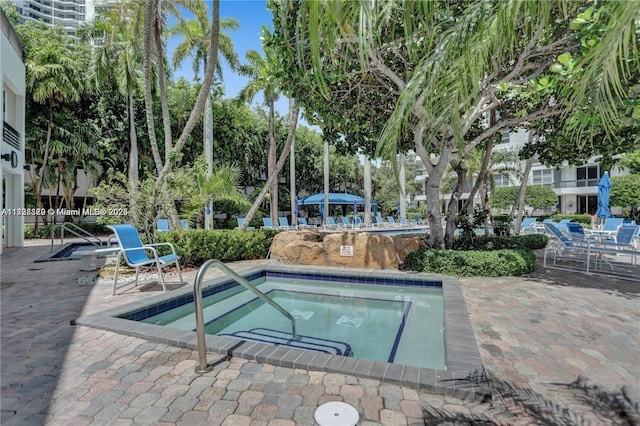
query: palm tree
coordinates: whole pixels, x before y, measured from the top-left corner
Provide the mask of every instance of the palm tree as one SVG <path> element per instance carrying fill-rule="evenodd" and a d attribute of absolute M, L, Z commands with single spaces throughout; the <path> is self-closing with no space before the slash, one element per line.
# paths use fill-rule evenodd
<path fill-rule="evenodd" d="M 47 105 L 48 113 L 47 129 L 42 163 L 38 176 L 38 184 L 33 188 L 38 207 L 42 208 L 41 195 L 50 157 L 50 150 L 54 125 L 54 109 L 57 104 L 63 102 L 78 102 L 85 86 L 83 71 L 85 67 L 81 60 L 81 49 L 74 45 L 71 39 L 59 29 L 33 25 L 28 23 L 20 29 L 22 42 L 26 45 L 27 56 L 25 64 L 26 72 L 26 87 L 34 102 Z M 35 229 L 38 229 L 38 217 L 36 217 Z"/>
<path fill-rule="evenodd" d="M 277 144 L 275 134 L 275 103 L 279 97 L 278 88 L 279 84 L 275 77 L 275 75 L 278 65 L 275 58 L 268 56 L 264 58 L 257 52 L 253 50 L 249 50 L 246 54 L 247 64 L 240 66 L 240 74 L 247 76 L 251 79 L 244 88 L 239 93 L 238 99 L 245 102 L 251 102 L 259 91 L 263 91 L 264 103 L 268 108 L 269 112 L 269 121 L 268 128 L 269 140 L 268 163 L 267 173 L 269 177 L 273 174 L 276 168 Z M 273 223 L 278 223 L 278 188 L 277 179 L 274 179 L 269 189 L 270 199 L 270 215 Z"/>
<path fill-rule="evenodd" d="M 203 63 L 203 69 L 207 68 L 207 53 L 210 43 L 211 26 L 203 2 L 187 2 L 197 18 L 192 20 L 179 19 L 178 24 L 168 31 L 168 36 L 183 34 L 183 40 L 175 49 L 173 59 L 173 65 L 175 69 L 188 56 L 193 56 L 193 68 L 195 79 L 199 81 L 200 64 Z M 213 173 L 213 128 L 211 94 L 206 99 L 203 124 L 203 146 L 205 155 L 207 159 L 207 172 L 210 177 Z M 219 39 L 219 49 L 233 71 L 239 64 L 231 38 L 225 33 L 221 31 Z M 235 31 L 239 26 L 235 19 L 225 19 L 220 22 L 221 29 Z M 212 226 L 212 217 L 208 213 L 205 217 L 205 228 L 209 230 Z M 215 74 L 222 81 L 222 68 L 218 59 Z"/>
<path fill-rule="evenodd" d="M 135 34 L 136 19 L 132 12 L 129 2 L 123 1 L 118 8 L 105 8 L 100 10 L 95 20 L 85 29 L 81 33 L 82 38 L 101 42 L 94 51 L 90 72 L 91 80 L 98 90 L 114 81 L 118 91 L 125 99 L 127 117 L 129 132 L 129 152 L 128 173 L 130 197 L 129 206 L 132 215 L 136 214 L 136 199 L 135 194 L 138 188 L 138 173 L 139 175 L 137 133 L 135 125 L 135 102 L 134 94 L 138 90 L 141 73 L 139 65 L 142 58 L 141 44 Z"/>

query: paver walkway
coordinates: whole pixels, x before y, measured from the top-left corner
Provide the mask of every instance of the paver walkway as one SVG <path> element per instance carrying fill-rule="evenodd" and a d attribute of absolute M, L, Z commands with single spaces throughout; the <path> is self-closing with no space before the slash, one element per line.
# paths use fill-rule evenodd
<path fill-rule="evenodd" d="M 639 284 L 557 272 L 522 278 L 462 279 L 463 290 L 486 369 L 496 389 L 493 403 L 479 404 L 346 375 L 289 369 L 232 358 L 201 377 L 193 372 L 198 359 L 196 352 L 110 332 L 70 325 L 74 318 L 135 300 L 160 290 L 159 285 L 145 286 L 110 298 L 110 286 L 80 284 L 78 279 L 88 274 L 79 271 L 79 260 L 35 264 L 32 260 L 49 251 L 45 244 L 15 250 L 1 255 L 1 425 L 124 425 L 128 424 L 183 425 L 313 425 L 313 412 L 323 401 L 338 400 L 350 403 L 360 412 L 361 425 L 392 425 L 436 423 L 467 424 L 476 419 L 499 424 L 550 424 L 555 423 L 632 424 L 640 419 L 636 405 L 640 398 L 640 288 Z M 193 282 L 194 271 L 185 274 L 186 282 Z M 256 264 L 242 261 L 233 268 Z"/>

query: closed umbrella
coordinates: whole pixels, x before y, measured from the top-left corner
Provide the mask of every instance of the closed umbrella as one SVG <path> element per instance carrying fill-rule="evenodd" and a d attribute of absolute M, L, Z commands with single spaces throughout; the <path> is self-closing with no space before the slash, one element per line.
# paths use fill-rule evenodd
<path fill-rule="evenodd" d="M 609 206 L 610 192 L 611 182 L 607 171 L 601 178 L 598 184 L 598 208 L 596 213 L 599 218 L 606 218 L 611 216 Z"/>

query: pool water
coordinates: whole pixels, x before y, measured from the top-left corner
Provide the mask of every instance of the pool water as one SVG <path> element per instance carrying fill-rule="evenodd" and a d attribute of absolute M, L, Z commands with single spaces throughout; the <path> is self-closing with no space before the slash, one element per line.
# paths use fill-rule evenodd
<path fill-rule="evenodd" d="M 291 340 L 291 322 L 279 312 L 236 283 L 230 282 L 216 286 L 203 300 L 206 333 L 277 344 L 320 351 L 333 350 L 332 354 L 345 355 L 366 359 L 442 370 L 446 369 L 442 289 L 421 286 L 417 280 L 415 285 L 388 285 L 265 276 L 252 280 L 252 284 L 281 306 L 295 318 L 299 341 Z M 139 319 L 144 322 L 192 331 L 195 327 L 193 301 L 158 314 Z"/>

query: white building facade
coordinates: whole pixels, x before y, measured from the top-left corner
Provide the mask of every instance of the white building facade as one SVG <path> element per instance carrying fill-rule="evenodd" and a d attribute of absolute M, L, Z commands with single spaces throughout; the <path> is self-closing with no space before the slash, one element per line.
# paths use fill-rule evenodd
<path fill-rule="evenodd" d="M 527 185 L 543 185 L 551 187 L 558 196 L 558 204 L 553 208 L 543 210 L 527 210 L 528 214 L 538 215 L 549 214 L 595 214 L 598 206 L 597 195 L 599 178 L 607 171 L 611 177 L 625 175 L 629 173 L 617 166 L 610 170 L 603 170 L 597 161 L 597 157 L 593 157 L 582 166 L 571 166 L 565 163 L 557 167 L 548 168 L 535 159 L 527 180 Z M 494 151 L 506 150 L 519 151 L 528 140 L 528 131 L 523 130 L 512 132 L 504 131 L 501 143 L 494 146 Z M 494 187 L 520 186 L 520 180 L 506 174 L 493 173 Z M 470 191 L 476 178 L 469 176 L 469 180 L 460 199 L 465 200 L 470 196 Z M 446 206 L 452 193 L 441 193 L 440 200 L 442 207 Z M 424 191 L 416 195 L 415 200 L 420 203 L 426 203 L 426 197 Z M 416 177 L 416 181 L 425 183 L 427 176 L 424 174 Z M 621 209 L 612 206 L 612 214 L 621 214 Z M 472 205 L 480 204 L 481 199 L 477 198 Z M 524 161 L 521 165 L 524 171 Z"/>
<path fill-rule="evenodd" d="M 1 34 L 0 53 L 0 79 L 2 83 L 3 109 L 0 173 L 2 184 L 2 191 L 0 197 L 0 204 L 2 208 L 2 235 L 1 239 L 2 247 L 18 247 L 24 244 L 24 190 L 25 116 L 25 101 L 26 97 L 25 70 L 23 51 L 20 41 L 4 13 L 0 11 Z"/>
<path fill-rule="evenodd" d="M 97 7 L 115 4 L 115 0 L 14 0 L 16 4 L 23 21 L 28 21 L 41 22 L 49 26 L 59 26 L 63 28 L 67 34 L 73 37 L 77 37 L 77 32 L 83 23 L 88 22 L 93 20 L 95 16 Z"/>

